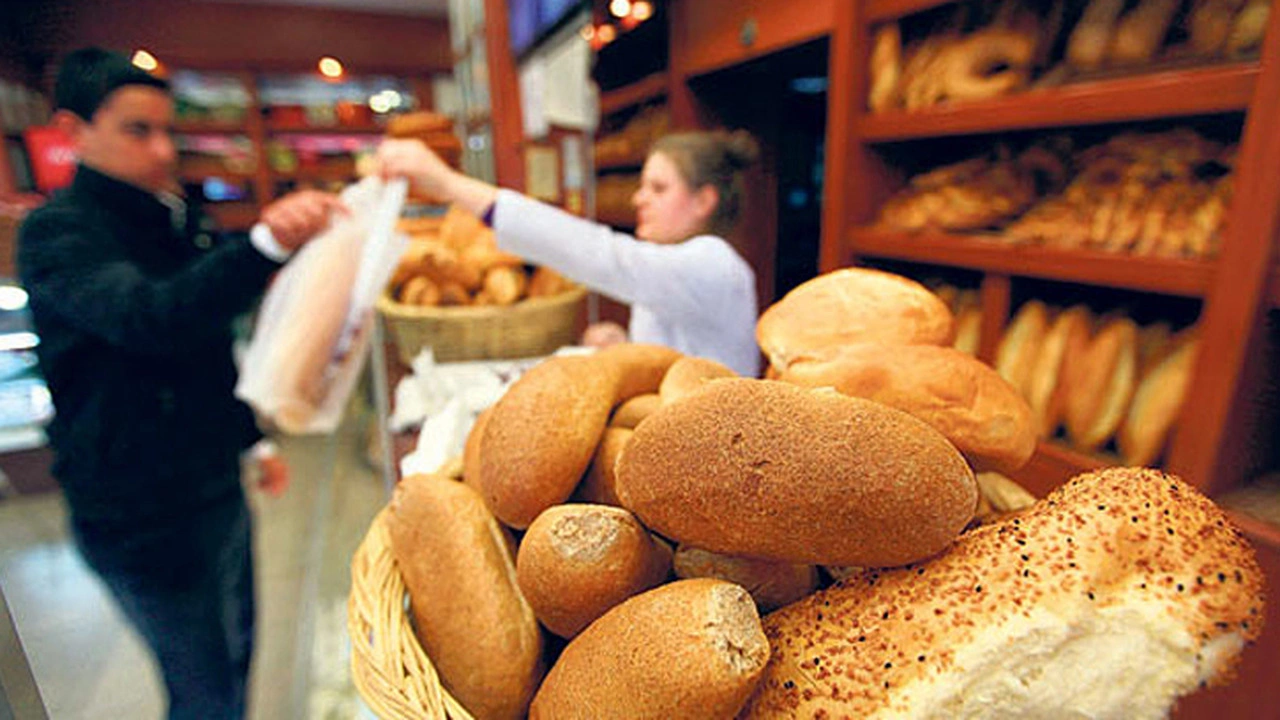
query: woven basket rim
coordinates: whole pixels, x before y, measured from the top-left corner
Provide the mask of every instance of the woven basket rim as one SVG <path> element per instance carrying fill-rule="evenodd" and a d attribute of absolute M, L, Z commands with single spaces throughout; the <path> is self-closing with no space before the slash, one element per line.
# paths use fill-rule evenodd
<path fill-rule="evenodd" d="M 587 291 L 583 286 L 575 286 L 570 289 L 552 296 L 528 298 L 511 305 L 459 306 L 423 306 L 405 305 L 393 299 L 385 292 L 378 297 L 376 308 L 382 314 L 393 317 L 419 319 L 423 318 L 442 319 L 480 319 L 500 316 L 511 312 L 528 311 L 549 307 L 575 303 L 582 299 Z"/>

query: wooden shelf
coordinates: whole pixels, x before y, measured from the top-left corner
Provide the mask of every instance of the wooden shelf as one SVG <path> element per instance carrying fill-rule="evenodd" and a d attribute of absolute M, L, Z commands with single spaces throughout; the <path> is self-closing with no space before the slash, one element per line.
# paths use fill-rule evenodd
<path fill-rule="evenodd" d="M 865 13 L 868 20 L 874 22 L 896 19 L 921 11 L 948 4 L 954 4 L 958 0 L 867 0 Z"/>
<path fill-rule="evenodd" d="M 635 214 L 631 213 L 623 215 L 619 214 L 601 214 L 597 211 L 597 221 L 611 226 L 617 228 L 628 230 L 633 230 L 636 226 L 636 221 Z"/>
<path fill-rule="evenodd" d="M 268 123 L 267 127 L 268 133 L 281 134 L 381 134 L 385 132 L 385 126 L 374 123 L 354 125 L 321 125 L 309 126 L 283 125 L 276 123 Z"/>
<path fill-rule="evenodd" d="M 199 182 L 214 177 L 227 180 L 244 181 L 252 181 L 255 177 L 255 173 L 251 171 L 216 170 L 211 168 L 193 169 L 188 170 L 180 168 L 178 172 L 179 179 L 184 182 Z"/>
<path fill-rule="evenodd" d="M 174 127 L 175 132 L 181 134 L 248 134 L 247 126 L 242 122 L 237 123 L 212 121 L 180 121 Z"/>
<path fill-rule="evenodd" d="M 980 236 L 962 236 L 933 232 L 914 233 L 874 228 L 855 228 L 851 234 L 849 248 L 852 255 L 952 266 L 1025 277 L 1031 277 L 1190 297 L 1203 297 L 1208 291 L 1214 275 L 1213 262 L 1143 257 L 1094 251 L 1071 251 L 1032 246 L 1012 246 Z"/>
<path fill-rule="evenodd" d="M 601 94 L 600 103 L 600 112 L 602 116 L 612 114 L 619 111 L 666 95 L 668 90 L 668 77 L 666 73 L 655 73 L 628 85 Z"/>
<path fill-rule="evenodd" d="M 1246 109 L 1252 100 L 1261 66 L 1255 61 L 1189 69 L 1168 70 L 1110 79 L 1080 82 L 988 100 L 933 107 L 921 110 L 861 114 L 854 117 L 855 131 L 868 141 L 879 142 L 1024 129 L 1073 126 L 1239 111 Z"/>
<path fill-rule="evenodd" d="M 1277 266 L 1272 273 L 1269 285 L 1269 302 L 1272 308 L 1280 309 L 1280 265 Z"/>
<path fill-rule="evenodd" d="M 1037 497 L 1043 497 L 1066 481 L 1079 474 L 1104 467 L 1122 464 L 1118 458 L 1092 455 L 1080 452 L 1058 442 L 1050 440 L 1040 442 L 1030 462 L 1020 470 L 1010 474 L 1012 478 Z"/>
<path fill-rule="evenodd" d="M 595 165 L 595 170 L 600 171 L 633 170 L 639 172 L 642 168 L 648 155 L 639 155 L 632 157 L 614 159 L 604 162 L 597 161 Z"/>
<path fill-rule="evenodd" d="M 287 172 L 272 170 L 272 176 L 274 180 L 330 181 L 339 181 L 343 182 L 356 180 L 357 176 L 354 164 L 345 167 L 340 166 L 300 167 L 295 170 Z"/>

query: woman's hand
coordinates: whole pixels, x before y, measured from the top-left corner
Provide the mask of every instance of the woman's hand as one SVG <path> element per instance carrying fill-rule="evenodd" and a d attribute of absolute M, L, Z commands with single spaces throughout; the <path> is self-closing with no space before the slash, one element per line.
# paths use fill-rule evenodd
<path fill-rule="evenodd" d="M 627 342 L 628 338 L 626 330 L 616 323 L 607 321 L 593 324 L 588 327 L 584 333 L 581 341 L 584 346 L 599 348 L 603 348 L 608 346 Z"/>
<path fill-rule="evenodd" d="M 390 139 L 385 141 L 379 146 L 376 157 L 379 175 L 384 178 L 402 177 L 407 178 L 415 189 L 430 196 L 447 200 L 451 199 L 448 187 L 451 179 L 458 174 L 420 140 Z"/>

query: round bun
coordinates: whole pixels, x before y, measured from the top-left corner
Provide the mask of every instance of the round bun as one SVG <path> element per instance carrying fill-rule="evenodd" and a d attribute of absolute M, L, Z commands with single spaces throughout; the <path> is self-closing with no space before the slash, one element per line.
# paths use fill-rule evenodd
<path fill-rule="evenodd" d="M 665 375 L 659 388 L 659 394 L 662 405 L 669 404 L 705 388 L 708 381 L 721 378 L 739 377 L 734 371 L 721 363 L 709 359 L 689 356 L 682 358 L 674 363 Z"/>
<path fill-rule="evenodd" d="M 1213 503 L 1176 478 L 1151 470 L 1115 468 L 1079 476 L 1026 511 L 967 532 L 943 555 L 921 564 L 893 570 L 864 572 L 768 616 L 764 624 L 773 654 L 757 695 L 740 717 L 1038 717 L 1165 718 L 1178 696 L 1227 679 L 1243 645 L 1259 638 L 1263 613 L 1263 576 L 1252 549 Z"/>
<path fill-rule="evenodd" d="M 946 304 L 921 284 L 899 275 L 861 268 L 847 268 L 819 276 L 798 286 L 764 312 L 757 324 L 756 338 L 771 364 L 781 370 L 800 355 L 827 347 L 862 342 L 949 345 L 952 339 L 953 317 Z"/>

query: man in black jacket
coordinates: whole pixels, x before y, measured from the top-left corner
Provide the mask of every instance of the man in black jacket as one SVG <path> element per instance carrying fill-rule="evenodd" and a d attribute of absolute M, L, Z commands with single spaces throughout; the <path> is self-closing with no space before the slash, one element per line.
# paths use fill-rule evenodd
<path fill-rule="evenodd" d="M 171 718 L 242 718 L 254 617 L 250 521 L 239 478 L 239 455 L 260 437 L 250 410 L 233 397 L 236 372 L 231 355 L 231 321 L 249 309 L 287 257 L 326 226 L 331 212 L 342 209 L 335 196 L 314 192 L 295 193 L 268 206 L 248 239 L 217 241 L 199 230 L 176 193 L 173 103 L 166 82 L 132 66 L 124 56 L 94 48 L 74 52 L 64 60 L 57 77 L 55 122 L 72 136 L 81 159 L 73 184 L 30 215 L 20 230 L 18 262 L 40 343 L 37 353 L 57 411 L 48 433 L 55 455 L 54 474 L 63 488 L 77 545 L 159 660 L 169 697 Z"/>

